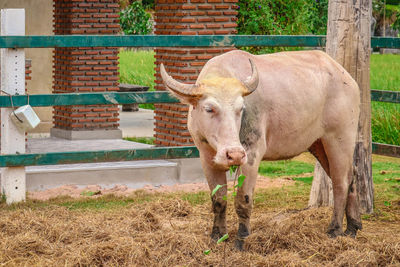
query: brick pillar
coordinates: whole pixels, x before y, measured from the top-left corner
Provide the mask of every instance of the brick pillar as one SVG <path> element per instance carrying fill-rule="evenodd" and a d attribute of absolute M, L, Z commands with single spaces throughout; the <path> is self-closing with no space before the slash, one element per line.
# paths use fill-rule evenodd
<path fill-rule="evenodd" d="M 119 90 L 118 83 L 119 76 L 118 67 L 118 48 L 107 47 L 87 48 L 55 48 L 53 57 L 54 67 L 53 93 L 59 93 L 94 92 L 115 91 Z M 54 0 L 54 34 L 59 35 L 88 34 L 119 34 L 119 0 L 82 0 L 78 1 L 62 0 Z M 90 106 L 76 106 L 54 107 L 53 116 L 54 128 L 50 129 L 52 136 L 70 139 L 99 139 L 122 138 L 122 134 L 119 128 L 118 105 L 92 105 Z"/>
<path fill-rule="evenodd" d="M 236 34 L 237 8 L 236 4 L 239 0 L 156 0 L 156 11 L 155 15 L 156 27 L 155 35 L 213 35 Z M 201 69 L 208 60 L 217 55 L 233 50 L 234 48 L 230 47 L 206 48 L 199 47 L 195 48 L 160 48 L 156 49 L 156 90 L 166 90 L 162 82 L 159 65 L 163 62 L 167 71 L 172 77 L 179 81 L 186 83 L 194 83 Z M 192 145 L 193 141 L 186 127 L 187 119 L 188 106 L 181 104 L 155 104 L 155 144 L 163 146 L 179 146 Z"/>

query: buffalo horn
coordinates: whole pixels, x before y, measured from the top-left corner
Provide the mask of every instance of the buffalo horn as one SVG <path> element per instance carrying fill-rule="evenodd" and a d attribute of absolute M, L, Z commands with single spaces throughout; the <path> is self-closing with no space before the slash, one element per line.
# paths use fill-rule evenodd
<path fill-rule="evenodd" d="M 185 96 L 191 96 L 198 97 L 202 95 L 198 90 L 198 86 L 191 84 L 186 84 L 179 82 L 174 79 L 167 73 L 163 64 L 161 63 L 160 69 L 161 75 L 165 85 L 171 90 L 178 95 Z"/>
<path fill-rule="evenodd" d="M 252 59 L 249 58 L 250 63 L 252 71 L 252 75 L 247 78 L 244 82 L 244 84 L 247 89 L 247 90 L 244 94 L 244 95 L 248 95 L 252 93 L 257 88 L 259 81 L 259 77 L 257 68 Z"/>

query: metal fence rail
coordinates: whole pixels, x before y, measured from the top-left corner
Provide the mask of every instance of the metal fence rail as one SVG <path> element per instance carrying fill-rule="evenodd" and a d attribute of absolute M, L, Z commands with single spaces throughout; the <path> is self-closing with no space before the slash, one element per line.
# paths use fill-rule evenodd
<path fill-rule="evenodd" d="M 32 107 L 60 106 L 83 105 L 108 104 L 131 104 L 135 103 L 139 104 L 150 103 L 177 103 L 180 101 L 165 91 L 155 91 L 153 92 L 110 92 L 88 93 L 49 94 L 28 95 L 6 96 L 4 95 L 0 96 L 0 108 L 11 107 L 16 107 L 25 105 L 29 103 Z M 395 103 L 400 103 L 400 92 L 377 90 L 371 90 L 371 100 L 373 101 Z"/>
<path fill-rule="evenodd" d="M 180 147 L 157 147 L 145 149 L 135 149 L 113 150 L 88 151 L 70 152 L 58 152 L 29 154 L 12 154 L 0 156 L 0 167 L 32 166 L 43 165 L 71 164 L 74 163 L 101 162 L 122 161 L 141 160 L 164 159 L 191 158 L 199 157 L 199 152 L 195 146 L 184 146 Z"/>
<path fill-rule="evenodd" d="M 0 96 L 0 108 L 25 105 L 29 102 L 30 105 L 34 107 L 59 106 L 82 105 L 109 104 L 131 104 L 136 103 L 140 104 L 147 103 L 175 103 L 180 102 L 166 91 L 155 91 L 151 92 L 110 92 L 88 93 L 77 93 L 55 94 L 24 95 L 12 96 L 6 96 L 4 95 Z"/>
<path fill-rule="evenodd" d="M 277 46 L 290 47 L 324 47 L 326 42 L 326 36 L 304 36 L 300 35 L 296 36 L 278 35 L 212 35 L 192 36 L 170 35 L 134 35 L 126 36 L 104 35 L 52 35 L 50 36 L 0 36 L 0 48 L 43 48 L 66 47 L 173 47 L 177 46 L 184 47 L 204 47 L 235 46 L 239 47 L 248 46 L 260 46 L 273 47 Z M 396 48 L 400 47 L 400 38 L 388 37 L 371 37 L 371 48 Z"/>

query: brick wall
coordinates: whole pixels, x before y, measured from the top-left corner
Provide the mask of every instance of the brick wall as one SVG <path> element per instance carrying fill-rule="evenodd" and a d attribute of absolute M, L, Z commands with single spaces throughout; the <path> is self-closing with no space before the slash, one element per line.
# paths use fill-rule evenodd
<path fill-rule="evenodd" d="M 155 17 L 156 27 L 155 34 L 160 35 L 209 35 L 236 34 L 237 8 L 236 4 L 239 0 L 156 0 L 156 10 Z M 201 69 L 208 60 L 219 54 L 235 49 L 231 47 L 225 47 L 212 48 L 208 47 L 189 48 L 175 47 L 173 48 L 158 48 L 155 50 L 156 54 L 156 73 L 155 86 L 156 90 L 165 90 L 159 71 L 159 65 L 163 62 L 168 73 L 174 78 L 179 81 L 187 83 L 194 83 Z M 194 144 L 186 127 L 188 107 L 182 104 L 155 104 L 155 144 L 165 146 L 181 146 Z"/>
<path fill-rule="evenodd" d="M 97 47 L 95 48 L 55 48 L 53 57 L 54 65 L 54 72 L 53 93 L 98 92 L 111 91 L 115 91 L 119 90 L 118 85 L 119 74 L 118 69 L 118 48 L 108 47 Z M 119 0 L 54 0 L 54 34 L 59 35 L 88 34 L 119 34 Z M 118 105 L 92 105 L 90 106 L 78 106 L 54 107 L 53 114 L 53 118 L 54 128 L 77 131 L 88 130 L 110 130 L 117 129 L 119 125 L 118 110 Z"/>

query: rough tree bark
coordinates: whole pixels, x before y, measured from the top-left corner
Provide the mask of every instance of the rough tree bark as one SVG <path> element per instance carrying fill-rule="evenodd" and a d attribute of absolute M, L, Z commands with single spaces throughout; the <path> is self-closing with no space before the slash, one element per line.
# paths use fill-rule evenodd
<path fill-rule="evenodd" d="M 328 23 L 326 52 L 344 67 L 352 76 L 357 82 L 360 88 L 361 110 L 353 165 L 356 184 L 359 200 L 361 213 L 372 213 L 373 209 L 373 198 L 374 192 L 372 178 L 372 168 L 371 125 L 370 80 L 369 78 L 370 68 L 369 64 L 371 47 L 370 43 L 371 33 L 371 27 L 370 27 L 372 7 L 372 0 L 330 0 L 328 10 Z M 315 172 L 309 203 L 310 207 L 323 206 L 332 204 L 331 182 L 319 163 L 316 163 Z"/>

